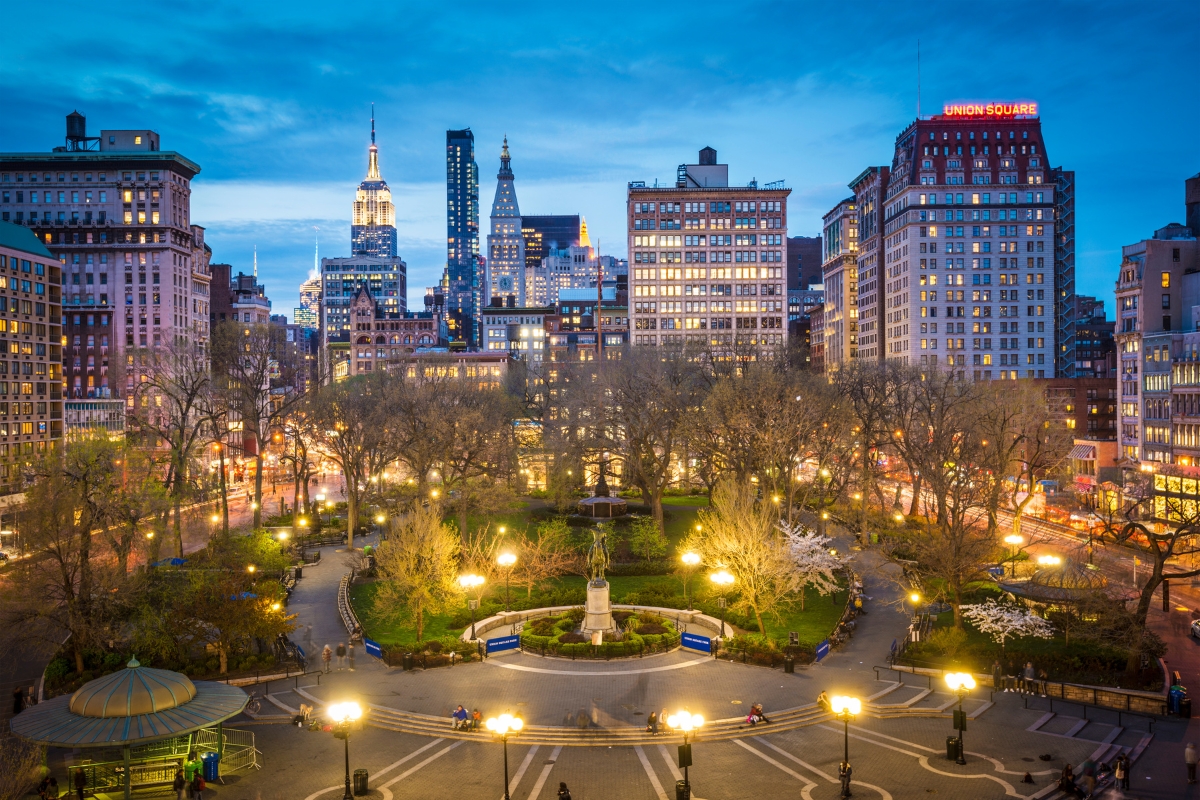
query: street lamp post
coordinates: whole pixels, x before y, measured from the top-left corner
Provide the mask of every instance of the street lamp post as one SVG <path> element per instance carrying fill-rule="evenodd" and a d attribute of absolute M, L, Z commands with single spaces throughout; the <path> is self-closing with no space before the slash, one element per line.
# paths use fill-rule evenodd
<path fill-rule="evenodd" d="M 692 610 L 692 604 L 688 594 L 688 585 L 692 573 L 699 564 L 701 560 L 700 556 L 693 552 L 687 552 L 680 557 L 684 565 L 684 585 L 685 601 L 688 611 Z"/>
<path fill-rule="evenodd" d="M 965 746 L 963 737 L 966 727 L 966 719 L 963 710 L 963 702 L 970 692 L 976 685 L 974 678 L 968 673 L 950 673 L 945 676 L 946 682 L 950 689 L 956 693 L 958 698 L 958 709 L 955 713 L 954 726 L 959 733 L 958 740 L 958 756 L 955 763 L 962 765 L 966 765 L 965 754 Z"/>
<path fill-rule="evenodd" d="M 842 786 L 841 798 L 847 798 L 851 796 L 850 786 L 852 771 L 848 756 L 848 723 L 861 712 L 861 702 L 858 698 L 845 696 L 835 696 L 830 699 L 830 706 L 837 718 L 844 722 L 844 758 L 839 767 L 839 775 Z"/>
<path fill-rule="evenodd" d="M 516 562 L 517 558 L 513 553 L 503 553 L 497 558 L 497 562 L 505 571 L 505 612 L 510 611 L 510 580 L 512 569 Z"/>
<path fill-rule="evenodd" d="M 683 799 L 688 800 L 691 796 L 688 769 L 692 763 L 690 737 L 703 726 L 704 720 L 702 716 L 684 710 L 668 716 L 666 724 L 672 729 L 683 733 L 684 742 L 679 749 L 679 763 L 684 771 L 684 788 Z"/>
<path fill-rule="evenodd" d="M 465 593 L 482 585 L 485 581 L 485 577 L 475 574 L 467 574 L 459 576 L 458 581 Z M 470 638 L 472 641 L 476 639 L 475 620 L 475 610 L 478 605 L 478 600 L 468 597 L 467 602 L 471 618 L 471 631 Z"/>
<path fill-rule="evenodd" d="M 726 570 L 723 569 L 709 575 L 710 580 L 715 584 L 722 593 L 719 605 L 721 609 L 721 638 L 723 639 L 725 635 L 725 601 L 724 592 L 727 587 L 734 583 L 735 577 Z"/>
<path fill-rule="evenodd" d="M 510 800 L 507 749 L 507 741 L 510 736 L 519 734 L 523 726 L 523 719 L 506 713 L 496 718 L 490 718 L 486 720 L 486 728 L 502 741 L 504 766 L 504 800 Z"/>
<path fill-rule="evenodd" d="M 357 702 L 344 702 L 331 705 L 328 710 L 329 715 L 334 724 L 333 731 L 334 737 L 343 740 L 345 744 L 345 787 L 343 800 L 353 800 L 351 785 L 348 746 L 351 724 L 361 718 L 362 710 Z"/>
<path fill-rule="evenodd" d="M 1017 557 L 1020 551 L 1020 547 L 1025 539 L 1021 536 L 1016 534 L 1012 534 L 1005 537 L 1004 541 L 1013 548 L 1013 553 L 1011 559 L 1011 576 L 1015 579 L 1015 568 Z"/>

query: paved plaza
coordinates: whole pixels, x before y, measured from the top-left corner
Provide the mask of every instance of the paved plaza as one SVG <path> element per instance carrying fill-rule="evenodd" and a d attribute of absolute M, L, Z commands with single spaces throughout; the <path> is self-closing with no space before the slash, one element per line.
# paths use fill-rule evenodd
<path fill-rule="evenodd" d="M 1013 693 L 994 694 L 982 684 L 968 699 L 967 766 L 946 759 L 946 737 L 954 734 L 949 714 L 957 701 L 934 676 L 900 675 L 884 667 L 891 640 L 905 631 L 906 616 L 889 603 L 892 590 L 868 554 L 857 564 L 871 601 L 854 637 L 818 665 L 798 668 L 795 674 L 720 660 L 688 650 L 624 661 L 575 661 L 511 652 L 477 663 L 407 673 L 358 652 L 355 667 L 251 688 L 267 695 L 256 718 L 240 717 L 231 724 L 255 732 L 263 769 L 231 773 L 205 796 L 225 800 L 337 800 L 343 790 L 343 745 L 328 732 L 312 732 L 287 723 L 301 705 L 356 700 L 367 709 L 364 727 L 350 738 L 351 769 L 368 769 L 372 798 L 503 796 L 502 746 L 483 733 L 454 733 L 448 715 L 459 703 L 488 717 L 507 712 L 523 716 L 527 729 L 509 745 L 510 791 L 514 799 L 549 800 L 564 781 L 576 800 L 616 798 L 672 799 L 682 772 L 675 763 L 680 736 L 640 734 L 651 711 L 687 709 L 704 716 L 706 724 L 694 747 L 690 777 L 695 797 L 707 800 L 786 794 L 816 800 L 840 796 L 837 771 L 845 743 L 842 724 L 814 706 L 819 692 L 852 694 L 865 700 L 864 712 L 849 726 L 855 797 L 1059 798 L 1053 785 L 1064 764 L 1129 752 L 1139 757 L 1129 797 L 1187 797 L 1181 754 L 1188 735 L 1185 722 L 1125 715 L 1071 706 Z M 307 567 L 288 607 L 298 617 L 297 642 L 312 625 L 312 653 L 347 639 L 335 607 L 338 582 L 349 569 L 348 555 L 326 547 L 319 565 Z M 748 728 L 743 719 L 753 703 L 763 703 L 771 723 Z"/>

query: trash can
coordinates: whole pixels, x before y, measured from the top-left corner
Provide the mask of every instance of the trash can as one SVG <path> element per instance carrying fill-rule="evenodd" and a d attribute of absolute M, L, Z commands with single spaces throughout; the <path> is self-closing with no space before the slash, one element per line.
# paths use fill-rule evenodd
<path fill-rule="evenodd" d="M 675 796 L 676 800 L 690 800 L 690 786 L 684 780 L 677 780 L 675 786 Z"/>
<path fill-rule="evenodd" d="M 412 671 L 414 668 L 414 663 L 413 654 L 410 652 L 405 652 L 402 657 L 402 666 L 404 671 Z"/>
<path fill-rule="evenodd" d="M 302 578 L 303 566 L 296 566 L 294 571 L 295 573 L 295 579 L 299 580 Z"/>
<path fill-rule="evenodd" d="M 949 736 L 946 740 L 946 748 L 948 760 L 957 760 L 959 752 L 959 738 L 954 736 Z"/>
<path fill-rule="evenodd" d="M 783 665 L 784 672 L 788 674 L 794 674 L 795 668 L 795 658 L 789 654 L 784 656 Z"/>
<path fill-rule="evenodd" d="M 1184 718 L 1191 718 L 1191 699 L 1187 697 L 1183 697 L 1180 701 L 1179 715 Z"/>
<path fill-rule="evenodd" d="M 215 752 L 208 752 L 201 756 L 203 778 L 207 782 L 216 782 L 219 778 L 219 765 L 220 755 Z"/>
<path fill-rule="evenodd" d="M 876 531 L 869 534 L 869 540 L 870 544 L 879 544 L 879 535 Z"/>
<path fill-rule="evenodd" d="M 353 793 L 356 796 L 364 796 L 368 794 L 368 771 L 365 769 L 356 769 L 353 773 L 352 779 Z"/>
<path fill-rule="evenodd" d="M 1180 714 L 1180 703 L 1185 695 L 1185 691 L 1179 685 L 1174 685 L 1169 689 L 1167 697 L 1168 714 Z"/>

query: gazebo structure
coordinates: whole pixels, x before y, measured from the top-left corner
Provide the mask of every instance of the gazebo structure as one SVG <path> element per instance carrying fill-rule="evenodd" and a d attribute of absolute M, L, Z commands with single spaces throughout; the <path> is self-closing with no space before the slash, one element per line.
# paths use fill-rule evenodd
<path fill-rule="evenodd" d="M 1001 588 L 1019 598 L 1036 604 L 1067 606 L 1072 605 L 1089 596 L 1106 590 L 1107 580 L 1103 574 L 1071 560 L 1064 560 L 1059 564 L 1047 565 L 1037 570 L 1028 580 L 1004 582 L 1000 584 Z"/>
<path fill-rule="evenodd" d="M 222 732 L 222 723 L 242 712 L 249 698 L 241 688 L 215 682 L 192 682 L 185 674 L 143 667 L 135 658 L 128 662 L 127 668 L 89 682 L 70 696 L 61 696 L 32 707 L 11 718 L 11 732 L 32 743 L 61 748 L 120 748 L 122 761 L 79 765 L 90 773 L 89 788 L 122 790 L 128 800 L 134 784 L 163 783 L 163 773 L 170 771 L 167 781 L 172 779 L 182 760 L 193 747 L 204 746 L 223 755 L 227 737 Z"/>
<path fill-rule="evenodd" d="M 581 515 L 594 518 L 607 519 L 624 515 L 628 510 L 628 503 L 620 497 L 612 497 L 604 475 L 605 462 L 601 461 L 599 465 L 599 474 L 593 496 L 582 500 L 578 503 L 578 508 Z"/>

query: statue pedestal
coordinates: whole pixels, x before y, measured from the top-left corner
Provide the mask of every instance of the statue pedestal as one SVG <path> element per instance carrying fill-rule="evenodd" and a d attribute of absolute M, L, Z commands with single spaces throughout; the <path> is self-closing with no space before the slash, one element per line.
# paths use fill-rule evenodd
<path fill-rule="evenodd" d="M 600 633 L 616 629 L 612 616 L 610 596 L 610 585 L 605 581 L 590 581 L 587 586 L 587 596 L 582 630 L 586 633 Z"/>

